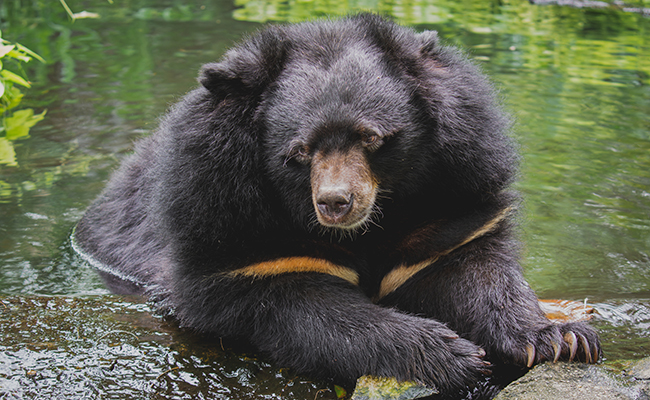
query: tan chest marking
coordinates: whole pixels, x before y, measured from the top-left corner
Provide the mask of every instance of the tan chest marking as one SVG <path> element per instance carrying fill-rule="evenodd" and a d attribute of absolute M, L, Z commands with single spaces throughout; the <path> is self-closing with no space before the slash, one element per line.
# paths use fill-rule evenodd
<path fill-rule="evenodd" d="M 341 278 L 357 286 L 360 280 L 357 272 L 352 269 L 335 264 L 326 260 L 308 257 L 286 257 L 258 263 L 226 273 L 227 276 L 236 277 L 244 276 L 247 277 L 259 278 L 275 276 L 288 273 L 319 273 L 331 275 Z"/>
<path fill-rule="evenodd" d="M 417 273 L 435 262 L 440 258 L 451 253 L 457 249 L 490 232 L 497 227 L 498 224 L 505 219 L 512 209 L 512 207 L 507 207 L 480 228 L 473 232 L 458 244 L 427 259 L 419 263 L 410 265 L 399 265 L 389 272 L 383 279 L 381 283 L 379 292 L 375 299 L 377 301 L 394 291 L 402 285 L 409 279 Z"/>

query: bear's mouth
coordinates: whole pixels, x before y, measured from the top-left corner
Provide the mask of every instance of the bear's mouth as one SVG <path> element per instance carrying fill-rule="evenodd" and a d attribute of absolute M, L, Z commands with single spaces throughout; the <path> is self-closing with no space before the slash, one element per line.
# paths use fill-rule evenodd
<path fill-rule="evenodd" d="M 373 176 L 363 153 L 360 149 L 353 149 L 345 152 L 331 152 L 326 154 L 316 153 L 312 159 L 311 171 L 312 200 L 318 221 L 324 227 L 348 230 L 354 230 L 363 226 L 370 220 L 375 203 L 377 192 L 377 183 Z"/>
<path fill-rule="evenodd" d="M 349 203 L 341 203 L 329 204 L 322 201 L 316 201 L 314 205 L 318 221 L 323 226 L 329 228 L 334 228 L 348 230 L 355 230 L 365 225 L 370 220 L 372 213 L 375 195 L 371 196 L 370 206 L 364 207 L 358 206 L 354 199 L 354 194 Z"/>
<path fill-rule="evenodd" d="M 372 212 L 372 206 L 363 208 L 359 207 L 355 207 L 354 194 L 348 203 L 335 203 L 331 205 L 322 201 L 317 202 L 315 205 L 318 221 L 322 225 L 329 228 L 336 228 L 348 230 L 354 230 L 364 225 L 370 219 Z"/>

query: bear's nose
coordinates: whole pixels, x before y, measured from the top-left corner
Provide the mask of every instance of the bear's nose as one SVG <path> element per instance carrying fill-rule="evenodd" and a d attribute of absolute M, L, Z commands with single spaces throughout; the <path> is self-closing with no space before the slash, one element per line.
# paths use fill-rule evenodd
<path fill-rule="evenodd" d="M 353 201 L 353 197 L 352 194 L 342 189 L 334 189 L 320 193 L 316 200 L 319 212 L 326 218 L 333 222 L 337 222 L 351 210 Z"/>

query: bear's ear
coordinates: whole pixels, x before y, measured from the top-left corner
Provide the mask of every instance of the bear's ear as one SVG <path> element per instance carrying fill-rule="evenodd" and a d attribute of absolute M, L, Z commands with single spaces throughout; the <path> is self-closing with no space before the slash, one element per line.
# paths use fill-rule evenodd
<path fill-rule="evenodd" d="M 242 77 L 237 74 L 231 67 L 227 61 L 219 63 L 209 63 L 202 66 L 198 79 L 201 84 L 212 93 L 216 95 L 220 94 L 224 96 L 230 93 L 245 89 L 246 85 L 242 81 Z"/>
<path fill-rule="evenodd" d="M 284 67 L 289 45 L 283 31 L 277 28 L 268 29 L 245 41 L 241 44 L 228 51 L 220 62 L 207 64 L 202 67 L 199 78 L 199 82 L 212 93 L 218 96 L 222 96 L 236 94 L 259 93 L 275 80 Z"/>
<path fill-rule="evenodd" d="M 437 31 L 424 31 L 416 35 L 420 46 L 420 54 L 426 56 L 430 56 L 435 54 L 436 50 L 435 50 L 438 44 L 438 36 Z"/>

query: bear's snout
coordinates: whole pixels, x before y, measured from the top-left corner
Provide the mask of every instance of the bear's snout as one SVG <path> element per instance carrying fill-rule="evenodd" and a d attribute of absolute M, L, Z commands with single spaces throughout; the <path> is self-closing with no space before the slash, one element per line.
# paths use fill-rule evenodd
<path fill-rule="evenodd" d="M 324 226 L 351 230 L 363 225 L 371 215 L 375 202 L 377 190 L 377 185 L 362 149 L 354 148 L 347 151 L 330 152 L 325 154 L 318 152 L 313 157 L 311 165 L 311 178 L 312 200 L 319 223 Z"/>
<path fill-rule="evenodd" d="M 351 211 L 354 199 L 353 194 L 343 188 L 334 188 L 322 191 L 316 195 L 316 201 L 318 210 L 320 214 L 334 223 L 339 220 L 343 219 L 343 217 Z"/>

